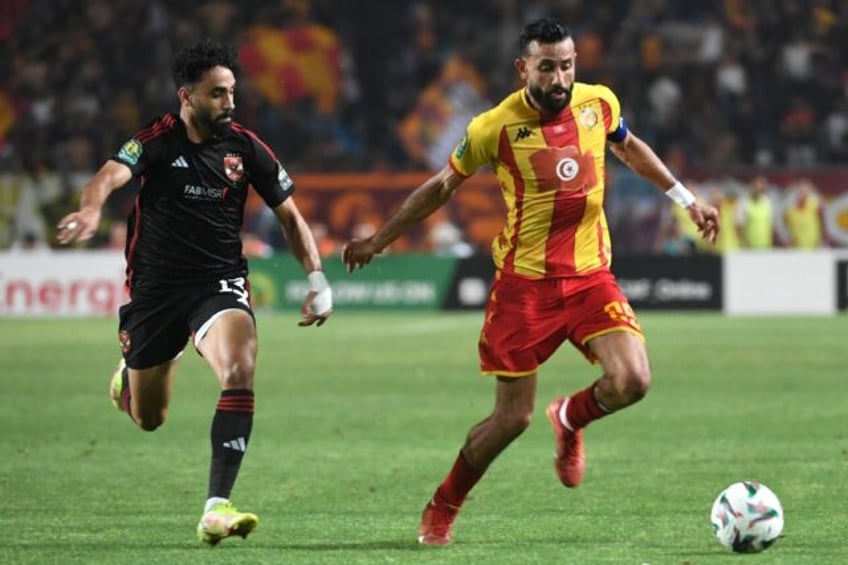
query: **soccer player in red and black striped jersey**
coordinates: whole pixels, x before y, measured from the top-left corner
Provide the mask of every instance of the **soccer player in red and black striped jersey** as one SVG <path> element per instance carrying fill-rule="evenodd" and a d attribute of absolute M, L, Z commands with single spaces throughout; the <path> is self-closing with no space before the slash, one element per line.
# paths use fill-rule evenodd
<path fill-rule="evenodd" d="M 217 377 L 222 390 L 211 426 L 211 460 L 207 502 L 197 530 L 201 540 L 214 545 L 225 537 L 249 534 L 259 522 L 255 514 L 237 511 L 228 500 L 251 436 L 254 408 L 253 384 L 258 339 L 251 304 L 247 262 L 242 253 L 241 234 L 247 191 L 252 186 L 274 212 L 293 252 L 307 274 L 311 289 L 303 302 L 301 325 L 323 324 L 332 313 L 332 294 L 323 272 L 313 235 L 293 200 L 294 184 L 269 147 L 252 132 L 233 121 L 237 58 L 233 47 L 205 39 L 177 54 L 172 69 L 181 111 L 156 118 L 124 144 L 84 187 L 79 210 L 64 217 L 59 224 L 58 241 L 63 244 L 90 238 L 97 229 L 103 205 L 110 193 L 138 176 L 141 186 L 128 222 L 126 279 L 131 301 L 120 308 L 119 339 L 123 358 L 113 377 L 110 391 L 114 404 L 144 430 L 153 431 L 164 423 L 177 363 L 189 338 Z"/>
<path fill-rule="evenodd" d="M 504 99 L 499 105 L 473 119 L 445 167 L 415 190 L 398 210 L 370 238 L 350 241 L 342 253 L 349 271 L 365 265 L 409 227 L 442 206 L 467 177 L 484 164 L 493 165 L 507 208 L 506 226 L 491 246 L 496 270 L 478 346 L 483 374 L 496 377 L 496 402 L 491 415 L 473 427 L 452 468 L 424 510 L 418 538 L 423 545 L 450 544 L 452 523 L 467 495 L 491 463 L 531 423 L 539 368 L 565 340 L 573 343 L 591 362 L 600 364 L 604 372 L 597 381 L 567 397 L 554 399 L 546 409 L 556 437 L 555 469 L 563 485 L 574 488 L 583 480 L 585 461 L 581 430 L 589 423 L 641 400 L 651 384 L 649 364 L 638 320 L 610 271 L 611 251 L 609 234 L 603 210 L 605 150 L 606 146 L 631 169 L 660 188 L 685 209 L 705 239 L 713 243 L 719 229 L 717 210 L 701 204 L 672 174 L 651 149 L 624 125 L 617 96 L 608 87 L 575 82 L 575 45 L 568 29 L 554 20 L 544 19 L 527 25 L 519 41 L 520 53 L 514 64 L 525 86 Z"/>

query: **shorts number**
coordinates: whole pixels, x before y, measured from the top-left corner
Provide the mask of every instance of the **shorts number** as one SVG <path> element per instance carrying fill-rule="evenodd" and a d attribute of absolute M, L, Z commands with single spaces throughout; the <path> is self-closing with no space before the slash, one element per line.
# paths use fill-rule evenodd
<path fill-rule="evenodd" d="M 628 302 L 613 301 L 604 306 L 604 310 L 612 320 L 625 323 L 630 326 L 638 330 L 641 330 L 640 325 L 632 308 Z"/>
<path fill-rule="evenodd" d="M 220 287 L 219 293 L 232 293 L 238 296 L 237 301 L 249 307 L 249 293 L 245 288 L 245 278 L 241 277 L 231 279 L 223 279 L 219 281 Z"/>

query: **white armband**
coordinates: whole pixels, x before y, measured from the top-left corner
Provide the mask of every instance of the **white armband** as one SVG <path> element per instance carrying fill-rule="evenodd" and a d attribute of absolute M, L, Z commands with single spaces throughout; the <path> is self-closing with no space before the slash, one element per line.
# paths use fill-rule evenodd
<path fill-rule="evenodd" d="M 312 304 L 312 309 L 315 314 L 322 315 L 332 310 L 332 291 L 324 274 L 323 271 L 318 270 L 308 273 L 307 277 L 309 284 L 309 291 L 317 293 Z"/>
<path fill-rule="evenodd" d="M 681 183 L 678 180 L 674 185 L 665 192 L 667 196 L 684 209 L 695 203 L 696 199 L 694 194 L 690 191 Z"/>

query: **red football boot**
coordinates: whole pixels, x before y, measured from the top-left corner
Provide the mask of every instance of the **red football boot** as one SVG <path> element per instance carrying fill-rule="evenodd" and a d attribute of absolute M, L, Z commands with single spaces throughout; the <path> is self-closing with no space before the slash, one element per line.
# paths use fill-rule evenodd
<path fill-rule="evenodd" d="M 418 540 L 421 545 L 440 546 L 451 544 L 451 531 L 454 520 L 460 509 L 448 504 L 442 500 L 438 494 L 435 494 L 433 498 L 428 503 L 423 511 Z"/>
<path fill-rule="evenodd" d="M 559 416 L 561 408 L 567 398 L 557 398 L 548 405 L 546 412 L 547 416 L 550 421 L 556 437 L 555 469 L 560 480 L 566 487 L 573 488 L 578 486 L 583 480 L 585 469 L 585 457 L 581 430 L 572 431 L 565 427 Z"/>

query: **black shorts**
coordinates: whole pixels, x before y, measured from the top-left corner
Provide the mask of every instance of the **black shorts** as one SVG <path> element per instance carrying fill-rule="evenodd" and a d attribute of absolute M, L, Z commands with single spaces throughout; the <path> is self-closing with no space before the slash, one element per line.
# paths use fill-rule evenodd
<path fill-rule="evenodd" d="M 134 369 L 148 368 L 176 358 L 185 347 L 189 337 L 207 329 L 204 325 L 220 312 L 231 309 L 243 310 L 254 316 L 250 305 L 249 282 L 245 277 L 238 277 L 169 288 L 160 287 L 152 288 L 139 285 L 133 288 L 131 301 L 119 308 L 119 343 L 127 366 Z"/>

